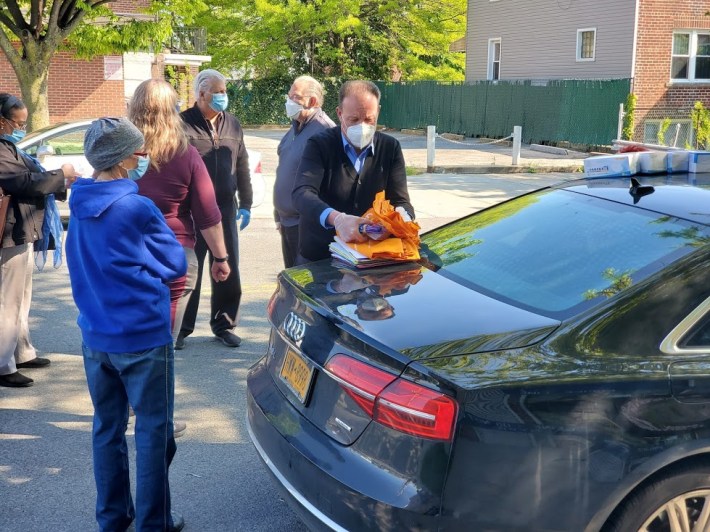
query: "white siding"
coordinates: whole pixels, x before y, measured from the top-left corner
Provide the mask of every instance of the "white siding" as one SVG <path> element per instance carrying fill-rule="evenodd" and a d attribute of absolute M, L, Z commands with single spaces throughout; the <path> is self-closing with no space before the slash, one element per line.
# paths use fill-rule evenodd
<path fill-rule="evenodd" d="M 466 81 L 486 80 L 489 38 L 502 38 L 501 80 L 522 79 L 600 79 L 629 78 L 632 74 L 636 0 L 468 0 Z M 576 61 L 577 29 L 596 28 L 595 61 Z"/>

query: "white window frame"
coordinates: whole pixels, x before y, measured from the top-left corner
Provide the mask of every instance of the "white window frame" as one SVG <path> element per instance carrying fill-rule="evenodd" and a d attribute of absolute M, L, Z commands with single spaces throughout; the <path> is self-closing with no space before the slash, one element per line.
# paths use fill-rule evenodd
<path fill-rule="evenodd" d="M 690 83 L 701 83 L 705 84 L 710 83 L 710 78 L 696 78 L 695 76 L 697 53 L 698 35 L 710 35 L 710 30 L 674 30 L 671 39 L 671 56 L 669 77 L 671 83 L 685 84 Z M 688 78 L 673 78 L 673 57 L 688 57 Z M 689 34 L 689 46 L 688 55 L 675 55 L 673 52 L 673 44 L 675 36 L 679 34 Z M 709 57 L 703 55 L 700 57 Z"/>
<path fill-rule="evenodd" d="M 582 28 L 577 30 L 576 57 L 576 62 L 591 62 L 595 61 L 596 54 L 597 34 L 597 28 Z M 582 37 L 585 32 L 593 32 L 594 36 L 593 46 L 592 51 L 592 57 L 588 58 L 582 57 L 582 51 L 583 41 Z"/>
<path fill-rule="evenodd" d="M 501 67 L 502 59 L 502 40 L 500 37 L 488 39 L 488 50 L 487 73 L 487 80 L 492 81 L 496 81 L 500 80 Z M 499 50 L 499 57 L 497 61 L 498 65 L 498 77 L 494 79 L 494 63 L 496 62 L 494 58 L 495 52 L 495 45 L 498 44 Z"/>

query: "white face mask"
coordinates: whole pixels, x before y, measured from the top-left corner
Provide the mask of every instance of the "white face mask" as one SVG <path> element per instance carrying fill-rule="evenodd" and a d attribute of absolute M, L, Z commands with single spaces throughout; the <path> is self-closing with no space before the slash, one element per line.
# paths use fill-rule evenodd
<path fill-rule="evenodd" d="M 356 148 L 361 149 L 370 144 L 374 137 L 376 130 L 376 126 L 363 123 L 357 124 L 347 128 L 346 135 L 348 139 Z"/>
<path fill-rule="evenodd" d="M 285 103 L 286 114 L 289 119 L 295 119 L 302 110 L 304 109 L 303 106 L 294 101 L 289 98 L 288 97 Z"/>

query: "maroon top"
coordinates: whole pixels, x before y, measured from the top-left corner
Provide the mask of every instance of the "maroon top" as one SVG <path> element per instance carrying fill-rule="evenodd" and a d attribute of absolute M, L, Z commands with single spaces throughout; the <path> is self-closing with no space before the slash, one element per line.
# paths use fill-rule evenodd
<path fill-rule="evenodd" d="M 195 248 L 195 232 L 215 225 L 221 221 L 221 215 L 216 200 L 213 185 L 205 165 L 196 149 L 189 144 L 187 151 L 162 164 L 159 171 L 151 167 L 137 183 L 140 194 L 151 199 L 163 214 L 169 227 L 173 230 L 178 241 L 185 247 Z"/>

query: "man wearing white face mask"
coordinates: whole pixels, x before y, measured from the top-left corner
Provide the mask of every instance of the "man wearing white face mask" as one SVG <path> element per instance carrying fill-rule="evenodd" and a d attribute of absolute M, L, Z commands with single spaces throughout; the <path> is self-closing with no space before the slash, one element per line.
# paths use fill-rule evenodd
<path fill-rule="evenodd" d="M 282 250 L 285 267 L 288 268 L 294 265 L 298 251 L 298 235 L 299 215 L 292 201 L 292 193 L 296 174 L 307 140 L 314 135 L 336 125 L 322 109 L 324 92 L 320 82 L 309 76 L 301 76 L 295 79 L 288 93 L 285 104 L 286 114 L 292 121 L 290 128 L 281 141 L 277 150 L 279 161 L 277 166 L 273 200 L 274 204 L 274 216 L 277 228 L 281 234 Z"/>
<path fill-rule="evenodd" d="M 378 87 L 370 81 L 348 81 L 341 87 L 337 112 L 341 127 L 334 127 L 310 138 L 303 152 L 293 191 L 293 201 L 300 215 L 299 230 L 299 253 L 297 264 L 330 257 L 328 247 L 336 232 L 348 242 L 364 242 L 368 237 L 360 232 L 361 225 L 367 221 L 361 217 L 371 206 L 377 193 L 384 190 L 386 199 L 396 208 L 401 207 L 412 219 L 415 215 L 408 196 L 405 164 L 400 144 L 394 137 L 376 131 L 379 110 L 380 92 Z"/>
<path fill-rule="evenodd" d="M 238 119 L 227 111 L 228 100 L 225 77 L 216 70 L 208 69 L 200 72 L 194 80 L 195 105 L 181 113 L 189 143 L 195 147 L 201 156 L 214 186 L 216 199 L 221 215 L 227 255 L 222 257 L 210 256 L 208 262 L 227 262 L 231 271 L 227 279 L 219 283 L 211 279 L 212 294 L 211 299 L 210 324 L 213 334 L 228 347 L 237 348 L 241 343 L 241 338 L 233 332 L 238 320 L 238 313 L 242 292 L 238 263 L 239 255 L 237 221 L 240 221 L 239 230 L 245 230 L 249 222 L 253 196 L 247 152 L 244 142 L 242 128 Z M 202 235 L 198 232 L 194 249 L 198 262 L 198 270 L 196 284 L 184 314 L 180 332 L 175 343 L 175 349 L 183 349 L 186 337 L 194 331 L 199 304 L 202 274 L 208 247 Z"/>

